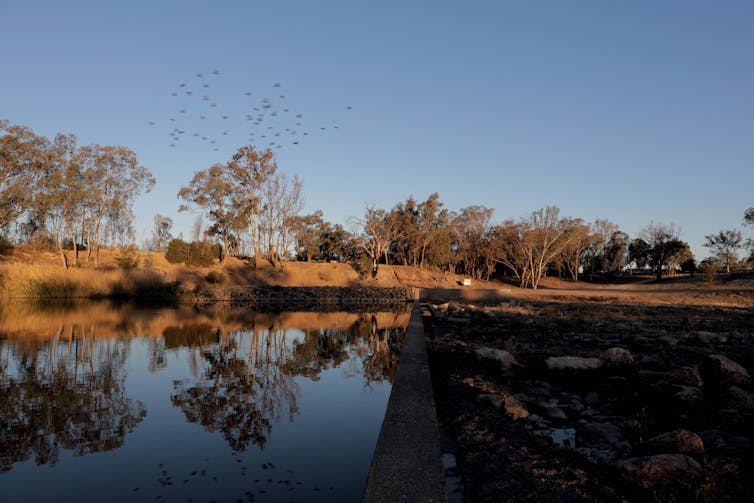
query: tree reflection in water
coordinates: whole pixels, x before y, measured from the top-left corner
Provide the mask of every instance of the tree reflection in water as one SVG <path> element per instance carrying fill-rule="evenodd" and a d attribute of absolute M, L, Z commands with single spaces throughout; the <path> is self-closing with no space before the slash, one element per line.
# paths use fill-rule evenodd
<path fill-rule="evenodd" d="M 322 372 L 351 362 L 351 374 L 362 374 L 366 384 L 386 380 L 393 382 L 405 329 L 401 328 L 379 329 L 376 315 L 361 315 L 355 324 L 346 329 L 308 329 L 289 339 L 288 330 L 274 323 L 262 329 L 252 321 L 252 329 L 227 332 L 217 328 L 213 337 L 186 337 L 181 339 L 201 341 L 202 345 L 192 343 L 194 358 L 198 355 L 206 362 L 195 383 L 180 381 L 174 383 L 176 393 L 171 398 L 173 405 L 181 409 L 188 421 L 200 424 L 210 432 L 220 432 L 234 451 L 245 451 L 251 443 L 264 448 L 274 422 L 279 422 L 284 415 L 292 422 L 298 410 L 297 399 L 299 386 L 294 378 L 301 377 L 317 380 Z M 183 326 L 170 328 L 169 332 L 175 341 L 184 330 L 188 335 L 203 332 L 205 327 Z M 207 345 L 212 338 L 218 342 Z"/>
<path fill-rule="evenodd" d="M 70 450 L 77 456 L 120 448 L 124 443 L 124 436 L 140 423 L 146 414 L 143 403 L 127 398 L 124 386 L 128 342 L 123 339 L 95 339 L 95 324 L 87 328 L 75 325 L 62 326 L 56 335 L 27 344 L 10 344 L 0 338 L 0 471 L 9 471 L 13 464 L 27 460 L 33 455 L 37 464 L 56 465 L 61 448 Z"/>
<path fill-rule="evenodd" d="M 174 406 L 180 407 L 188 421 L 202 424 L 208 431 L 221 431 L 232 450 L 245 451 L 250 442 L 264 447 L 271 430 L 272 421 L 279 421 L 285 412 L 291 422 L 297 410 L 296 397 L 299 388 L 292 377 L 284 373 L 278 363 L 284 359 L 287 349 L 285 341 L 285 331 L 270 329 L 261 333 L 255 328 L 250 331 L 239 331 L 224 333 L 221 328 L 217 330 L 218 343 L 208 346 L 195 348 L 207 363 L 198 381 L 189 387 L 184 381 L 174 383 L 176 394 L 170 398 Z"/>

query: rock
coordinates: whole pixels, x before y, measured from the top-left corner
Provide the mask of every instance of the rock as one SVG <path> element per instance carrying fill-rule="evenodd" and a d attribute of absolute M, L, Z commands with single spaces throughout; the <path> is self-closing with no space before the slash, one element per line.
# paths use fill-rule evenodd
<path fill-rule="evenodd" d="M 697 432 L 704 444 L 707 453 L 718 456 L 725 456 L 741 458 L 751 445 L 751 440 L 746 437 L 737 435 L 721 430 L 706 430 Z"/>
<path fill-rule="evenodd" d="M 529 411 L 515 398 L 507 394 L 495 394 L 483 393 L 478 396 L 478 400 L 489 403 L 494 407 L 499 409 L 503 408 L 506 414 L 514 419 L 525 419 L 529 417 Z"/>
<path fill-rule="evenodd" d="M 600 400 L 600 396 L 598 393 L 594 392 L 590 392 L 586 394 L 585 398 L 585 402 L 589 405 L 593 405 L 599 402 Z"/>
<path fill-rule="evenodd" d="M 598 370 L 601 366 L 601 360 L 597 358 L 587 358 L 572 356 L 562 356 L 560 357 L 550 357 L 545 360 L 545 364 L 548 370 L 553 371 L 587 371 Z"/>
<path fill-rule="evenodd" d="M 666 374 L 666 381 L 672 384 L 695 387 L 700 387 L 703 385 L 703 381 L 697 369 L 693 367 L 684 366 L 670 371 Z"/>
<path fill-rule="evenodd" d="M 548 407 L 545 412 L 548 417 L 555 419 L 566 420 L 567 417 L 564 411 L 559 407 L 555 406 L 553 407 Z"/>
<path fill-rule="evenodd" d="M 703 377 L 706 383 L 722 387 L 731 385 L 747 387 L 751 385 L 751 379 L 747 370 L 737 363 L 724 356 L 715 354 L 717 355 L 709 355 L 700 368 Z"/>
<path fill-rule="evenodd" d="M 654 437 L 648 440 L 639 446 L 638 450 L 645 453 L 656 454 L 704 454 L 704 443 L 701 437 L 695 433 L 684 429 L 680 429 L 671 432 L 667 432 Z"/>
<path fill-rule="evenodd" d="M 483 394 L 478 395 L 478 400 L 482 402 L 486 402 L 490 404 L 494 407 L 499 409 L 502 405 L 504 401 L 504 397 L 502 395 L 496 394 L 483 393 Z"/>
<path fill-rule="evenodd" d="M 611 347 L 604 351 L 600 357 L 600 360 L 603 367 L 609 370 L 623 371 L 632 369 L 636 365 L 636 361 L 629 351 L 623 348 L 617 347 Z"/>
<path fill-rule="evenodd" d="M 724 428 L 735 432 L 751 434 L 754 430 L 754 395 L 742 389 L 735 386 L 730 386 L 721 395 L 719 415 L 721 424 Z"/>
<path fill-rule="evenodd" d="M 672 397 L 672 401 L 675 406 L 675 410 L 684 413 L 698 413 L 703 405 L 704 401 L 704 396 L 701 390 L 697 388 L 688 386 L 680 386 L 676 385 L 672 387 L 675 391 Z"/>
<path fill-rule="evenodd" d="M 720 334 L 708 331 L 698 331 L 689 333 L 686 338 L 689 343 L 693 343 L 704 346 L 716 343 L 723 343 L 727 341 L 727 336 L 724 334 Z"/>
<path fill-rule="evenodd" d="M 649 490 L 675 483 L 684 478 L 698 476 L 701 472 L 701 466 L 692 458 L 683 454 L 662 454 L 650 456 L 626 459 L 618 464 L 619 470 L 624 479 L 632 483 Z"/>
<path fill-rule="evenodd" d="M 475 350 L 475 353 L 478 359 L 483 360 L 490 360 L 499 363 L 503 369 L 508 370 L 519 366 L 519 365 L 514 356 L 507 351 L 499 349 L 487 347 L 481 347 Z"/>
<path fill-rule="evenodd" d="M 606 448 L 628 452 L 631 448 L 630 444 L 626 442 L 619 427 L 611 423 L 599 422 L 589 422 L 578 427 L 577 432 L 577 440 L 579 445 L 583 445 L 598 449 L 604 449 Z"/>

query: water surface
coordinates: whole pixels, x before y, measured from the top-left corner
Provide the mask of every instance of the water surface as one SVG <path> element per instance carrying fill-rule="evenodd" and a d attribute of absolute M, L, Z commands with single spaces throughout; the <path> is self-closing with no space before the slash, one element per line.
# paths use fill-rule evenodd
<path fill-rule="evenodd" d="M 240 309 L 151 309 L 91 303 L 73 306 L 6 305 L 0 311 L 0 501 L 360 501 L 372 456 L 386 406 L 409 313 L 253 313 Z"/>

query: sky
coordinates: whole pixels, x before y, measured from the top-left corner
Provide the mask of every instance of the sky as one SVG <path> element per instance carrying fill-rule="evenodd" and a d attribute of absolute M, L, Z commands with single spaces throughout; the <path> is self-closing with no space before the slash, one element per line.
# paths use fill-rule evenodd
<path fill-rule="evenodd" d="M 305 212 L 321 209 L 326 219 L 342 225 L 363 214 L 366 203 L 389 208 L 411 196 L 421 201 L 436 191 L 447 208 L 455 210 L 478 203 L 495 209 L 495 221 L 521 217 L 549 204 L 558 206 L 563 216 L 610 219 L 633 237 L 651 221 L 677 224 L 699 260 L 708 255 L 703 236 L 725 229 L 741 229 L 744 210 L 754 204 L 754 3 L 750 1 L 568 1 L 282 1 L 68 1 L 0 0 L 0 117 L 51 138 L 58 132 L 75 134 L 80 144 L 124 145 L 135 151 L 141 164 L 153 172 L 158 184 L 135 203 L 138 242 L 149 236 L 156 212 L 174 218 L 173 234 L 189 237 L 196 214 L 178 212 L 177 192 L 198 171 L 227 160 L 242 145 L 274 141 L 279 170 L 304 180 Z"/>

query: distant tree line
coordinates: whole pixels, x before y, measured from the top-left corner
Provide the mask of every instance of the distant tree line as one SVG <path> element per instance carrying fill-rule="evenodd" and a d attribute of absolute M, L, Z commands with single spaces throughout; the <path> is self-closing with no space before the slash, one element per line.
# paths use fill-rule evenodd
<path fill-rule="evenodd" d="M 368 203 L 362 216 L 351 221 L 350 230 L 325 220 L 320 210 L 303 216 L 302 181 L 279 171 L 273 152 L 249 145 L 240 148 L 228 161 L 197 171 L 177 195 L 183 202 L 179 210 L 197 209 L 200 213 L 190 242 L 172 238 L 172 218 L 157 214 L 148 248 L 165 252 L 169 260 L 202 266 L 231 255 L 249 257 L 257 266 L 265 262 L 277 265 L 286 260 L 351 262 L 362 274 L 376 276 L 380 264 L 398 264 L 443 270 L 481 279 L 510 276 L 523 288 L 536 288 L 544 276 L 595 280 L 622 275 L 629 266 L 652 271 L 658 277 L 697 269 L 689 244 L 680 239 L 680 229 L 672 224 L 650 223 L 632 239 L 613 222 L 601 218 L 589 223 L 580 218 L 564 217 L 555 205 L 539 209 L 523 217 L 495 222 L 493 209 L 479 204 L 453 211 L 446 208 L 436 193 L 421 201 L 409 197 L 388 210 Z M 97 265 L 99 246 L 134 244 L 132 205 L 135 198 L 155 185 L 151 173 L 137 163 L 136 155 L 126 147 L 93 145 L 77 146 L 75 136 L 58 134 L 52 142 L 25 127 L 0 121 L 0 235 L 17 243 L 44 245 L 58 250 L 66 267 L 70 266 L 68 251 L 73 250 L 75 263 L 79 263 L 79 251 L 86 251 L 85 263 Z M 745 240 L 742 232 L 731 228 L 705 237 L 712 256 L 704 264 L 729 272 L 743 265 L 737 254 L 744 248 L 754 249 L 752 239 Z M 744 213 L 744 224 L 754 227 L 754 207 Z M 754 262 L 754 250 L 748 262 Z"/>

